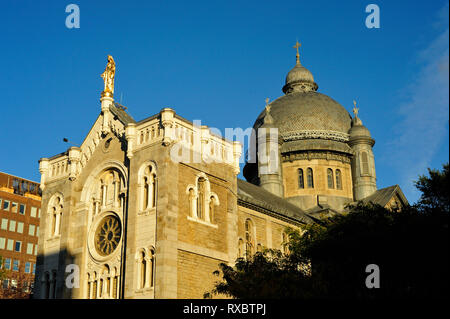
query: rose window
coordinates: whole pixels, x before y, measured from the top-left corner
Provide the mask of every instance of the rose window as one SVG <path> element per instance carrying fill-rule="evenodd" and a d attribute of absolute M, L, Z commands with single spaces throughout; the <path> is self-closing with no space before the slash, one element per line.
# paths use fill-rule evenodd
<path fill-rule="evenodd" d="M 95 244 L 97 252 L 101 255 L 105 256 L 109 255 L 118 247 L 121 236 L 121 224 L 118 218 L 112 216 L 108 216 L 103 219 L 99 225 L 95 234 Z"/>

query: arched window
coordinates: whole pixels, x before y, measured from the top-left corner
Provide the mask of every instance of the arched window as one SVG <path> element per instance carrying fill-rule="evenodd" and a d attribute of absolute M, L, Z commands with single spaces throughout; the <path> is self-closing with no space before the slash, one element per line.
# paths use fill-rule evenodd
<path fill-rule="evenodd" d="M 50 200 L 49 211 L 50 216 L 51 220 L 50 237 L 54 237 L 60 235 L 61 218 L 62 218 L 63 203 L 62 196 L 58 195 L 57 195 Z"/>
<path fill-rule="evenodd" d="M 219 206 L 219 200 L 218 196 L 214 193 L 210 191 L 210 184 L 208 179 L 205 174 L 201 173 L 196 179 L 196 185 L 188 185 L 186 192 L 188 195 L 190 210 L 190 214 L 189 218 L 196 220 L 200 220 L 208 222 L 213 223 L 216 218 L 216 210 L 215 206 Z"/>
<path fill-rule="evenodd" d="M 314 181 L 313 172 L 312 168 L 308 168 L 307 171 L 307 182 L 308 188 L 314 188 Z"/>
<path fill-rule="evenodd" d="M 197 186 L 198 190 L 197 207 L 197 218 L 200 219 L 204 219 L 205 201 L 205 187 L 206 182 L 205 178 L 201 177 L 198 180 Z"/>
<path fill-rule="evenodd" d="M 210 196 L 209 205 L 209 214 L 210 222 L 212 223 L 214 222 L 215 214 L 215 206 L 217 205 L 216 200 L 214 196 Z"/>
<path fill-rule="evenodd" d="M 193 188 L 189 188 L 188 191 L 189 202 L 190 204 L 190 209 L 191 217 L 195 218 L 196 216 L 197 218 L 197 197 L 196 190 Z"/>
<path fill-rule="evenodd" d="M 254 237 L 253 224 L 251 220 L 247 219 L 245 222 L 245 258 L 249 258 L 253 255 L 254 251 Z"/>
<path fill-rule="evenodd" d="M 145 248 L 140 250 L 137 255 L 136 261 L 137 267 L 137 289 L 143 289 L 153 287 L 154 277 L 153 278 L 154 258 L 154 250 L 150 248 L 150 249 Z"/>
<path fill-rule="evenodd" d="M 44 299 L 49 299 L 50 297 L 50 274 L 47 272 L 45 272 L 44 277 L 42 282 L 44 291 Z"/>
<path fill-rule="evenodd" d="M 238 258 L 243 258 L 244 256 L 244 243 L 242 239 L 240 238 L 238 241 Z"/>
<path fill-rule="evenodd" d="M 57 274 L 56 270 L 52 270 L 51 283 L 50 288 L 51 286 L 50 293 L 50 298 L 52 299 L 56 299 L 56 295 L 57 287 L 56 288 L 57 280 Z"/>
<path fill-rule="evenodd" d="M 86 299 L 91 299 L 91 295 L 92 283 L 91 274 L 88 273 L 87 276 L 87 284 L 86 289 L 87 287 L 86 296 L 87 296 Z"/>
<path fill-rule="evenodd" d="M 369 169 L 368 156 L 367 152 L 363 151 L 362 153 L 361 151 L 361 174 L 364 175 L 369 175 Z"/>
<path fill-rule="evenodd" d="M 146 259 L 145 252 L 141 252 L 140 261 L 139 263 L 140 269 L 139 268 L 140 274 L 140 279 L 139 288 L 144 288 L 146 285 L 146 270 L 147 264 Z"/>
<path fill-rule="evenodd" d="M 328 187 L 329 189 L 333 189 L 334 187 L 334 183 L 333 170 L 330 168 L 328 168 L 327 171 L 327 175 Z"/>
<path fill-rule="evenodd" d="M 300 189 L 304 189 L 304 176 L 303 169 L 299 168 L 301 169 L 298 169 L 298 186 Z"/>
<path fill-rule="evenodd" d="M 156 207 L 157 193 L 157 182 L 156 169 L 153 165 L 149 165 L 144 168 L 140 178 L 141 198 L 140 200 L 141 204 L 140 205 L 142 211 L 150 209 Z"/>
<path fill-rule="evenodd" d="M 338 168 L 336 171 L 336 188 L 340 190 L 342 189 L 342 179 L 341 172 Z"/>

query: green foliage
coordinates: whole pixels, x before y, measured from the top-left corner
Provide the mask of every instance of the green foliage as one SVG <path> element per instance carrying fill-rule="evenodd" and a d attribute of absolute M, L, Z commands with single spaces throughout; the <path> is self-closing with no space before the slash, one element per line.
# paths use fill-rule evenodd
<path fill-rule="evenodd" d="M 423 175 L 419 176 L 419 180 L 415 182 L 415 187 L 423 193 L 417 205 L 418 209 L 429 212 L 444 212 L 449 213 L 450 202 L 449 189 L 449 164 L 447 163 L 443 165 L 443 171 L 428 169 L 429 177 Z"/>
<path fill-rule="evenodd" d="M 216 294 L 223 294 L 236 298 L 300 298 L 365 299 L 388 298 L 448 298 L 449 243 L 448 238 L 449 213 L 448 208 L 448 193 L 445 187 L 448 183 L 448 167 L 446 163 L 443 172 L 429 170 L 430 177 L 421 176 L 416 184 L 423 195 L 417 205 L 396 210 L 390 210 L 378 205 L 359 203 L 350 209 L 350 213 L 325 220 L 320 224 L 307 225 L 301 234 L 298 230 L 288 229 L 289 241 L 288 246 L 290 254 L 284 256 L 280 251 L 268 250 L 257 254 L 248 260 L 238 259 L 234 268 L 222 263 L 220 266 L 223 277 L 206 297 Z M 365 282 L 368 275 L 365 268 L 370 264 L 376 264 L 380 270 L 380 288 L 367 288 Z"/>
<path fill-rule="evenodd" d="M 6 272 L 8 272 L 4 269 L 3 265 L 3 261 L 4 263 L 2 256 L 0 256 L 0 284 L 1 282 L 5 277 L 6 279 Z"/>

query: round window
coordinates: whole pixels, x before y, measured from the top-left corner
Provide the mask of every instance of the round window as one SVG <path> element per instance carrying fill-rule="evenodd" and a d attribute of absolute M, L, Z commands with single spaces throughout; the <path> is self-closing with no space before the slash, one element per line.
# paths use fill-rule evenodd
<path fill-rule="evenodd" d="M 106 216 L 100 223 L 95 233 L 95 246 L 97 251 L 101 256 L 105 256 L 109 255 L 116 249 L 119 244 L 121 237 L 121 224 L 119 219 L 114 216 Z"/>

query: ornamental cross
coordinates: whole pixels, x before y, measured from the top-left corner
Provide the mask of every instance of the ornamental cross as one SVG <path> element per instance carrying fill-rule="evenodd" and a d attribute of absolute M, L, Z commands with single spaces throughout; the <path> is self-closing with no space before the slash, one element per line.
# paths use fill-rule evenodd
<path fill-rule="evenodd" d="M 299 41 L 297 40 L 295 45 L 292 47 L 295 48 L 297 50 L 296 59 L 297 59 L 297 63 L 301 63 L 299 61 L 299 47 L 301 47 L 301 43 L 297 42 Z"/>

